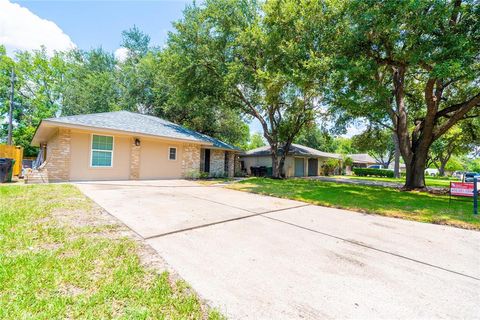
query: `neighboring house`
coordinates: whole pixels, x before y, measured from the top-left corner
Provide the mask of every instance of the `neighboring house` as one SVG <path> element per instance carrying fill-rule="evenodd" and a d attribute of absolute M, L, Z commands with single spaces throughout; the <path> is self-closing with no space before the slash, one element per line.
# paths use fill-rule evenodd
<path fill-rule="evenodd" d="M 228 144 L 157 117 L 124 111 L 70 116 L 42 120 L 32 140 L 32 145 L 39 146 L 45 160 L 37 171 L 47 176 L 49 181 L 156 179 L 167 179 L 193 177 L 198 176 L 202 170 L 212 176 L 234 175 L 235 159 L 240 150 Z"/>
<path fill-rule="evenodd" d="M 375 159 L 368 154 L 364 153 L 366 154 L 349 154 L 348 157 L 350 157 L 353 161 L 353 167 L 362 168 L 366 168 L 371 165 L 379 164 Z"/>
<path fill-rule="evenodd" d="M 285 177 L 291 177 L 314 176 L 322 175 L 322 164 L 329 159 L 341 160 L 343 158 L 340 155 L 331 153 L 324 152 L 304 146 L 296 144 L 292 144 L 285 160 L 284 169 L 283 173 Z M 242 169 L 251 174 L 252 167 L 272 167 L 271 151 L 270 146 L 264 146 L 240 154 L 240 161 Z M 284 150 L 279 150 L 281 155 Z"/>

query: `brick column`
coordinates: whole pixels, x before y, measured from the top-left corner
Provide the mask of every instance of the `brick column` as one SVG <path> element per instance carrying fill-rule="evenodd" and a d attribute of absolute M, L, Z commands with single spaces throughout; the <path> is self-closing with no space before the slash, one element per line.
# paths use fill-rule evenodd
<path fill-rule="evenodd" d="M 198 176 L 200 173 L 200 154 L 201 146 L 194 144 L 184 144 L 183 148 L 182 157 L 182 178 L 192 178 Z"/>
<path fill-rule="evenodd" d="M 68 181 L 70 176 L 71 150 L 71 129 L 59 128 L 57 135 L 49 141 L 49 145 L 47 153 L 47 158 L 44 165 L 42 169 L 46 170 L 48 173 L 48 177 L 49 181 L 55 182 L 64 181 Z"/>
<path fill-rule="evenodd" d="M 130 170 L 129 179 L 132 180 L 137 180 L 139 179 L 140 167 L 140 159 L 141 143 L 138 147 L 135 143 L 135 140 L 139 138 L 132 138 L 131 141 L 130 165 Z"/>
<path fill-rule="evenodd" d="M 230 178 L 234 177 L 235 173 L 235 162 L 238 157 L 236 156 L 234 152 L 228 152 L 228 170 L 227 174 Z"/>

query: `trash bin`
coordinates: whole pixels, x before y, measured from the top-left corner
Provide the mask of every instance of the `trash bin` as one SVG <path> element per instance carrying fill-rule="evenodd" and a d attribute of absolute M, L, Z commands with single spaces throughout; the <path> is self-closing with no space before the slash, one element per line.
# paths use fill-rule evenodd
<path fill-rule="evenodd" d="M 14 160 L 9 158 L 0 158 L 0 183 L 10 182 L 11 180 Z"/>
<path fill-rule="evenodd" d="M 272 177 L 273 173 L 273 168 L 271 167 L 267 167 L 266 171 L 267 170 L 266 174 L 267 176 L 268 177 Z"/>
<path fill-rule="evenodd" d="M 10 169 L 7 175 L 7 182 L 11 182 L 12 180 L 13 175 L 13 171 L 16 160 L 14 159 L 10 159 L 11 161 Z"/>
<path fill-rule="evenodd" d="M 260 171 L 258 172 L 260 177 L 265 177 L 267 173 L 267 167 L 265 166 L 260 166 L 258 170 Z"/>

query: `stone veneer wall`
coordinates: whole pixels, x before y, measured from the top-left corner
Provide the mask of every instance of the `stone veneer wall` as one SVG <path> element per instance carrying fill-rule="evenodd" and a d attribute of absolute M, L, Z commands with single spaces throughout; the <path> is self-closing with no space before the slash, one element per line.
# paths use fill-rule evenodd
<path fill-rule="evenodd" d="M 130 161 L 130 168 L 129 179 L 132 180 L 137 180 L 139 179 L 140 171 L 140 159 L 141 143 L 140 146 L 136 146 L 135 143 L 136 138 L 131 138 L 131 142 Z"/>
<path fill-rule="evenodd" d="M 70 176 L 70 164 L 71 154 L 70 152 L 71 148 L 70 144 L 71 140 L 71 129 L 59 128 L 59 130 L 55 137 L 51 139 L 48 143 L 47 148 L 47 158 L 42 168 L 38 171 L 46 170 L 48 173 L 48 178 L 49 182 L 68 181 Z"/>
<path fill-rule="evenodd" d="M 225 152 L 226 151 L 222 150 L 211 149 L 210 154 L 210 176 L 224 176 L 225 174 Z"/>
<path fill-rule="evenodd" d="M 234 155 L 234 177 L 236 173 L 240 174 L 241 173 L 241 169 L 240 156 L 238 155 Z"/>
<path fill-rule="evenodd" d="M 234 152 L 228 152 L 228 177 L 233 178 L 235 174 L 235 162 L 238 157 L 236 156 Z"/>
<path fill-rule="evenodd" d="M 186 178 L 190 178 L 200 173 L 200 151 L 201 149 L 199 145 L 193 144 L 183 144 L 182 161 L 182 177 Z"/>

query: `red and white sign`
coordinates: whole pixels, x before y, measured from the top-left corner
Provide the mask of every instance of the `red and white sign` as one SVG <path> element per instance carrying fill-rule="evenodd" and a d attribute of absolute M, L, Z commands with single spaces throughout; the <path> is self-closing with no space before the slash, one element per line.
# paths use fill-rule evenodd
<path fill-rule="evenodd" d="M 472 183 L 454 182 L 450 182 L 450 193 L 452 196 L 456 196 L 473 197 L 474 189 L 474 184 Z"/>

